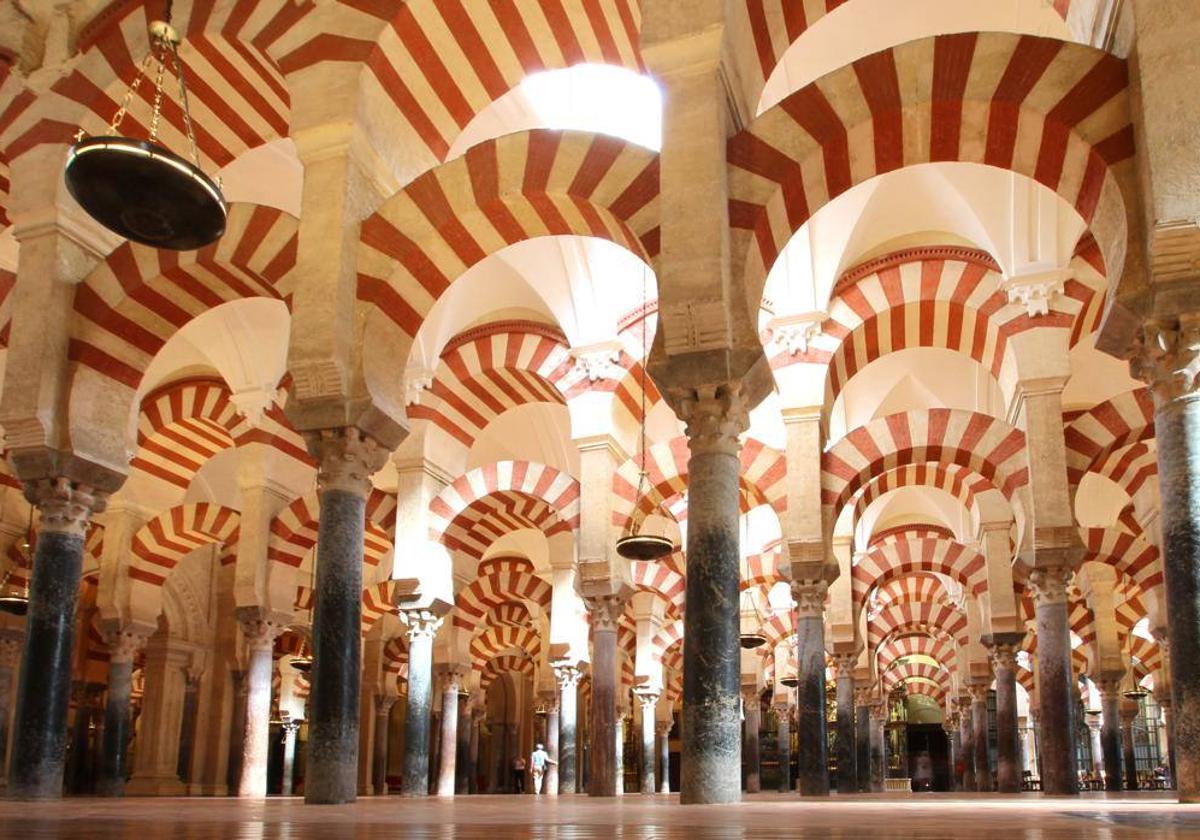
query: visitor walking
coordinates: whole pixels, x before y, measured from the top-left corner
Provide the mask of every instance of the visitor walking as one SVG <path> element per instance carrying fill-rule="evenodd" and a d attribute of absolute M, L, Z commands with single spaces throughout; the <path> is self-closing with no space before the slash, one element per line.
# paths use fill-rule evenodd
<path fill-rule="evenodd" d="M 530 765 L 532 769 L 533 779 L 534 793 L 540 795 L 544 776 L 547 764 L 558 764 L 555 760 L 551 758 L 544 748 L 543 744 L 538 743 L 530 758 Z"/>
<path fill-rule="evenodd" d="M 525 793 L 526 764 L 525 759 L 518 755 L 513 762 L 514 793 Z"/>

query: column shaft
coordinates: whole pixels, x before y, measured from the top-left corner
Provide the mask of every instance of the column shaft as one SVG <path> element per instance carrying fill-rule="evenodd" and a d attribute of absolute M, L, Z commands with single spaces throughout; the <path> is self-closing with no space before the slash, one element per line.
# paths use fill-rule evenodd
<path fill-rule="evenodd" d="M 796 620 L 797 652 L 797 729 L 799 750 L 798 785 L 800 793 L 805 796 L 827 796 L 829 792 L 825 687 L 826 665 L 823 607 L 827 585 L 821 582 L 793 582 L 793 592 L 797 603 Z"/>
<path fill-rule="evenodd" d="M 455 793 L 465 795 L 469 793 L 469 786 L 470 762 L 469 757 L 471 738 L 471 715 L 467 704 L 468 698 L 466 694 L 460 692 L 457 701 L 457 709 L 458 723 L 456 728 Z"/>
<path fill-rule="evenodd" d="M 247 690 L 246 696 L 245 733 L 243 740 L 243 757 L 238 785 L 238 795 L 242 797 L 265 797 L 267 785 L 267 770 L 270 736 L 271 689 L 273 660 L 269 633 L 265 646 L 257 644 L 249 651 L 246 676 Z"/>
<path fill-rule="evenodd" d="M 751 689 L 743 694 L 743 757 L 745 777 L 745 792 L 750 793 L 757 793 L 761 791 L 760 745 L 761 712 L 760 701 L 756 690 Z"/>
<path fill-rule="evenodd" d="M 791 757 L 790 750 L 791 743 L 790 706 L 784 705 L 777 707 L 777 743 L 779 766 L 779 792 L 790 792 L 792 788 L 790 768 Z M 852 722 L 852 706 L 851 708 L 851 724 Z"/>
<path fill-rule="evenodd" d="M 641 794 L 652 794 L 656 792 L 656 780 L 655 769 L 656 747 L 655 739 L 656 729 L 656 722 L 655 715 L 658 696 L 646 694 L 641 699 L 641 762 L 639 778 L 639 786 Z"/>
<path fill-rule="evenodd" d="M 574 668 L 557 668 L 556 673 L 560 687 L 559 752 L 559 792 L 563 794 L 572 794 L 576 792 L 577 767 L 576 743 L 578 670 Z"/>
<path fill-rule="evenodd" d="M 432 695 L 433 642 L 438 622 L 431 617 L 409 614 L 409 649 L 408 690 L 406 704 L 404 751 L 401 792 L 404 796 L 423 796 L 429 793 L 430 726 Z"/>
<path fill-rule="evenodd" d="M 856 745 L 854 711 L 854 679 L 853 675 L 854 657 L 843 657 L 838 660 L 836 683 L 837 721 L 837 764 L 838 768 L 837 789 L 839 793 L 849 793 L 855 789 L 857 776 L 856 763 Z"/>
<path fill-rule="evenodd" d="M 857 750 L 856 761 L 857 791 L 862 792 L 868 792 L 870 788 L 870 727 L 869 708 L 860 697 L 856 702 L 856 746 Z"/>
<path fill-rule="evenodd" d="M 281 773 L 281 782 L 280 795 L 290 797 L 293 793 L 293 786 L 295 771 L 295 761 L 298 723 L 290 722 L 283 727 L 283 755 Z"/>
<path fill-rule="evenodd" d="M 376 711 L 372 755 L 373 762 L 372 769 L 372 780 L 374 794 L 378 796 L 388 795 L 387 775 L 389 744 L 390 714 L 395 702 L 396 698 L 389 695 L 376 696 Z"/>
<path fill-rule="evenodd" d="M 961 755 L 964 769 L 961 781 L 962 790 L 966 792 L 976 791 L 974 748 L 974 738 L 972 705 L 965 694 L 960 700 L 960 737 Z"/>
<path fill-rule="evenodd" d="M 877 712 L 870 717 L 870 758 L 871 792 L 882 792 L 885 788 L 886 760 L 885 725 L 887 718 L 880 716 Z"/>
<path fill-rule="evenodd" d="M 659 757 L 659 793 L 666 794 L 671 793 L 670 782 L 670 759 L 669 736 L 672 722 L 668 720 L 659 724 L 657 730 Z"/>
<path fill-rule="evenodd" d="M 1116 684 L 1104 687 L 1101 691 L 1101 700 L 1102 718 L 1100 735 L 1106 790 L 1115 792 L 1123 790 L 1121 732 L 1121 727 L 1119 713 L 1120 695 Z"/>
<path fill-rule="evenodd" d="M 479 756 L 480 742 L 481 714 L 480 710 L 474 710 L 471 715 L 470 735 L 468 755 L 468 793 L 475 794 L 479 792 Z"/>
<path fill-rule="evenodd" d="M 972 697 L 972 719 L 974 743 L 974 757 L 976 790 L 980 792 L 990 792 L 992 788 L 989 756 L 988 731 L 987 694 L 986 689 L 974 691 Z"/>
<path fill-rule="evenodd" d="M 189 675 L 186 682 L 183 700 L 183 709 L 179 740 L 179 749 L 177 765 L 177 772 L 181 781 L 186 784 L 191 783 L 192 771 L 192 758 L 194 749 L 197 714 L 199 699 L 199 677 Z"/>
<path fill-rule="evenodd" d="M 8 761 L 9 723 L 12 707 L 11 703 L 14 683 L 14 667 L 19 661 L 22 645 L 21 639 L 15 631 L 0 631 L 0 792 L 7 787 L 8 771 Z"/>
<path fill-rule="evenodd" d="M 458 705 L 459 683 L 457 677 L 447 679 L 442 695 L 440 759 L 437 783 L 437 796 L 453 796 L 455 792 L 457 759 L 458 727 Z"/>
<path fill-rule="evenodd" d="M 1076 795 L 1078 791 L 1074 722 L 1075 681 L 1070 658 L 1071 650 L 1066 591 L 1071 575 L 1070 569 L 1062 566 L 1036 568 L 1029 574 L 1035 600 L 1038 671 L 1041 723 L 1042 784 L 1044 792 L 1057 795 Z"/>
<path fill-rule="evenodd" d="M 1021 774 L 1018 725 L 1015 659 L 1010 660 L 1006 655 L 994 657 L 996 689 L 997 725 L 997 790 L 1002 793 L 1015 793 L 1021 791 Z"/>
<path fill-rule="evenodd" d="M 617 767 L 616 744 L 617 728 L 615 699 L 616 660 L 616 624 L 596 620 L 599 611 L 593 609 L 593 669 L 592 674 L 590 774 L 588 792 L 589 796 L 603 797 L 616 795 L 616 779 Z"/>
<path fill-rule="evenodd" d="M 127 656 L 120 656 L 114 651 L 110 658 L 108 673 L 108 682 L 102 750 L 103 754 L 102 767 L 97 791 L 100 796 L 119 797 L 123 795 L 125 781 L 128 771 L 126 760 L 126 749 L 129 738 L 132 711 L 131 702 L 132 674 L 132 650 Z"/>
<path fill-rule="evenodd" d="M 1139 789 L 1137 773 L 1133 725 L 1136 714 L 1127 713 L 1123 714 L 1121 724 L 1123 751 L 1123 762 L 1126 790 L 1135 791 Z"/>

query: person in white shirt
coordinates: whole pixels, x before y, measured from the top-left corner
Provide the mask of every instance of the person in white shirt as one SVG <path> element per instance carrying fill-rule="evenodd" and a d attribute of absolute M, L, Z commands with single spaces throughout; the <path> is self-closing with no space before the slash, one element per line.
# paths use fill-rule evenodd
<path fill-rule="evenodd" d="M 538 743 L 531 755 L 530 760 L 530 765 L 532 769 L 534 790 L 535 794 L 541 794 L 542 783 L 547 764 L 558 764 L 555 760 L 550 758 L 549 754 L 545 750 L 543 744 Z"/>

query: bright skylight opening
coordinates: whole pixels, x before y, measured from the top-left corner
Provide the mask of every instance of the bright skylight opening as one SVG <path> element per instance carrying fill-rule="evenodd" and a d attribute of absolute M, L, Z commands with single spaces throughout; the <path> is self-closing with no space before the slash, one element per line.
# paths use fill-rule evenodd
<path fill-rule="evenodd" d="M 590 64 L 583 64 L 562 70 L 548 71 L 528 76 L 520 86 L 538 118 L 539 124 L 547 128 L 589 131 L 617 136 L 656 151 L 661 148 L 662 118 L 662 99 L 660 89 L 650 78 L 619 67 Z"/>

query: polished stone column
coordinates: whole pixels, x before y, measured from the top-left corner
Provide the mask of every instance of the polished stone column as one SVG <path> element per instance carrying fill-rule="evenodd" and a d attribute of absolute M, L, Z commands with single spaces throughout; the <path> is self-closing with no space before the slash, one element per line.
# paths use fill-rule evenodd
<path fill-rule="evenodd" d="M 1021 791 L 1021 774 L 1017 706 L 1016 677 L 1016 656 L 1020 639 L 1003 638 L 998 635 L 991 639 L 989 653 L 995 676 L 997 716 L 997 760 L 996 789 L 1002 793 L 1015 793 Z"/>
<path fill-rule="evenodd" d="M 795 603 L 797 654 L 797 730 L 799 750 L 798 773 L 798 789 L 803 796 L 828 796 L 829 790 L 825 683 L 826 673 L 826 658 L 824 624 L 824 604 L 828 588 L 826 580 L 794 580 L 791 585 Z"/>
<path fill-rule="evenodd" d="M 658 778 L 659 788 L 658 792 L 664 794 L 671 793 L 670 782 L 670 759 L 669 734 L 673 725 L 673 720 L 658 720 L 655 729 L 658 743 L 659 761 L 659 773 Z"/>
<path fill-rule="evenodd" d="M 1030 572 L 1029 585 L 1035 603 L 1042 748 L 1042 784 L 1044 793 L 1059 795 L 1077 795 L 1078 787 L 1073 708 L 1075 693 L 1068 619 L 1067 589 L 1073 573 L 1069 566 L 1059 565 L 1035 568 Z"/>
<path fill-rule="evenodd" d="M 96 790 L 100 796 L 113 797 L 123 796 L 128 769 L 127 762 L 127 747 L 131 732 L 131 698 L 133 661 L 135 654 L 146 645 L 147 635 L 127 629 L 108 633 L 105 640 L 109 649 L 108 685 L 105 709 L 102 751 L 103 755 L 101 771 Z"/>
<path fill-rule="evenodd" d="M 1104 767 L 1101 731 L 1102 724 L 1099 715 L 1089 714 L 1086 721 L 1089 732 L 1089 749 L 1093 766 L 1093 771 L 1097 778 L 1102 778 Z"/>
<path fill-rule="evenodd" d="M 869 707 L 870 699 L 870 688 L 855 688 L 856 757 L 855 762 L 858 792 L 870 792 L 870 711 Z"/>
<path fill-rule="evenodd" d="M 681 773 L 681 804 L 732 803 L 740 799 L 741 743 L 739 713 L 740 664 L 739 621 L 740 554 L 739 549 L 739 435 L 748 425 L 748 416 L 738 384 L 701 388 L 671 400 L 685 423 L 689 446 L 687 556 L 685 630 Z"/>
<path fill-rule="evenodd" d="M 67 773 L 67 792 L 74 794 L 87 794 L 92 792 L 91 788 L 94 780 L 94 768 L 96 756 L 92 746 L 91 732 L 102 714 L 100 709 L 104 688 L 103 684 L 87 682 L 79 682 L 74 685 L 75 701 L 76 705 Z"/>
<path fill-rule="evenodd" d="M 1126 790 L 1135 791 L 1139 789 L 1137 773 L 1133 725 L 1139 711 L 1136 703 L 1131 701 L 1120 705 L 1120 715 L 1123 751 L 1123 764 Z"/>
<path fill-rule="evenodd" d="M 761 718 L 761 703 L 756 687 L 747 685 L 742 692 L 743 718 L 743 740 L 742 747 L 744 770 L 744 788 L 747 793 L 757 793 L 761 791 L 760 740 Z"/>
<path fill-rule="evenodd" d="M 790 728 L 791 707 L 786 703 L 776 705 L 777 733 L 777 746 L 779 766 L 779 792 L 790 792 L 792 788 L 790 765 L 791 726 Z M 853 716 L 853 709 L 851 700 L 851 721 Z"/>
<path fill-rule="evenodd" d="M 837 725 L 837 764 L 838 768 L 837 789 L 839 793 L 849 793 L 855 789 L 857 777 L 854 708 L 854 692 L 855 688 L 853 671 L 857 658 L 857 654 L 841 654 L 835 657 L 836 679 Z"/>
<path fill-rule="evenodd" d="M 310 804 L 337 804 L 355 801 L 357 794 L 357 765 L 361 679 L 361 609 L 366 499 L 371 489 L 370 476 L 384 465 L 388 452 L 358 428 L 349 427 L 306 434 L 306 444 L 318 463 L 317 485 L 320 510 L 316 564 L 312 681 L 310 705 L 311 712 L 307 750 L 305 801 Z"/>
<path fill-rule="evenodd" d="M 1169 688 L 1164 691 L 1155 693 L 1155 698 L 1162 710 L 1163 720 L 1163 732 L 1166 742 L 1166 748 L 1165 753 L 1167 757 L 1171 786 L 1175 785 L 1175 757 L 1173 716 Z"/>
<path fill-rule="evenodd" d="M 241 773 L 241 764 L 243 760 L 243 740 L 245 736 L 245 722 L 247 689 L 246 672 L 241 670 L 231 670 L 230 675 L 230 682 L 233 698 L 233 705 L 229 730 L 228 755 L 225 781 L 227 790 L 231 796 L 236 793 Z"/>
<path fill-rule="evenodd" d="M 375 720 L 373 733 L 372 766 L 372 779 L 374 795 L 383 796 L 388 794 L 387 775 L 389 747 L 390 714 L 398 698 L 396 695 L 388 694 L 375 695 Z"/>
<path fill-rule="evenodd" d="M 9 720 L 11 713 L 11 705 L 16 669 L 19 663 L 23 644 L 23 634 L 16 630 L 0 630 L 0 792 L 7 787 L 8 767 Z"/>
<path fill-rule="evenodd" d="M 951 791 L 961 791 L 961 782 L 957 770 L 957 763 L 961 750 L 959 742 L 959 732 L 957 715 L 948 713 L 944 716 L 943 725 L 943 730 L 946 734 L 948 747 L 947 753 L 949 786 Z"/>
<path fill-rule="evenodd" d="M 1167 603 L 1169 654 L 1176 784 L 1180 802 L 1200 802 L 1200 375 L 1200 313 L 1192 311 L 1170 321 L 1150 321 L 1144 325 L 1140 352 L 1130 365 L 1133 376 L 1148 383 L 1155 401 L 1155 428 L 1161 507 L 1163 567 Z M 1187 300 L 1181 291 L 1176 293 L 1180 302 Z"/>
<path fill-rule="evenodd" d="M 440 741 L 440 759 L 436 790 L 438 796 L 453 796 L 455 792 L 456 779 L 458 731 L 459 723 L 458 717 L 459 695 L 465 675 L 459 670 L 451 669 L 442 674 L 443 684 Z"/>
<path fill-rule="evenodd" d="M 964 694 L 959 696 L 960 746 L 964 769 L 961 779 L 962 790 L 966 792 L 972 792 L 976 790 L 974 747 L 973 708 L 969 694 Z"/>
<path fill-rule="evenodd" d="M 408 627 L 409 654 L 404 747 L 401 793 L 406 796 L 426 796 L 429 791 L 429 784 L 432 689 L 433 643 L 442 622 L 441 618 L 427 610 L 406 610 L 399 614 Z"/>
<path fill-rule="evenodd" d="M 563 794 L 571 794 L 576 792 L 577 776 L 576 737 L 578 685 L 582 675 L 579 669 L 572 665 L 560 664 L 554 666 L 554 673 L 560 689 L 559 752 L 559 792 Z"/>
<path fill-rule="evenodd" d="M 624 752 L 626 717 L 626 710 L 618 707 L 614 736 L 614 790 L 616 795 L 624 795 L 625 773 L 625 756 Z"/>
<path fill-rule="evenodd" d="M 972 706 L 973 750 L 975 783 L 977 792 L 990 792 L 992 788 L 989 755 L 987 701 L 990 687 L 984 682 L 969 685 Z"/>
<path fill-rule="evenodd" d="M 183 708 L 179 739 L 179 751 L 177 765 L 177 774 L 182 782 L 189 784 L 192 778 L 192 759 L 194 750 L 198 704 L 199 698 L 200 674 L 189 670 L 186 677 L 183 701 Z"/>
<path fill-rule="evenodd" d="M 887 702 L 883 698 L 873 701 L 870 707 L 870 764 L 871 792 L 883 792 L 885 788 L 886 755 L 885 727 L 887 719 Z"/>
<path fill-rule="evenodd" d="M 281 788 L 280 792 L 282 796 L 291 796 L 293 792 L 297 738 L 297 733 L 301 725 L 299 720 L 287 720 L 282 724 L 283 738 L 283 756 L 281 772 Z"/>
<path fill-rule="evenodd" d="M 655 760 L 656 756 L 656 707 L 660 695 L 658 691 L 643 690 L 636 692 L 641 708 L 641 761 L 639 779 L 639 789 L 642 794 L 652 794 L 656 792 Z"/>
<path fill-rule="evenodd" d="M 1121 791 L 1123 787 L 1121 735 L 1120 704 L 1121 700 L 1120 685 L 1121 676 L 1101 677 L 1095 681 L 1101 698 L 1102 721 L 1100 737 L 1106 790 L 1113 792 Z"/>
<path fill-rule="evenodd" d="M 456 728 L 455 767 L 455 793 L 465 795 L 469 793 L 469 785 L 470 763 L 469 756 L 472 731 L 472 717 L 468 705 L 468 694 L 460 688 L 457 699 L 457 708 L 458 724 Z"/>
<path fill-rule="evenodd" d="M 238 783 L 238 797 L 264 798 L 267 788 L 267 770 L 270 740 L 271 697 L 273 667 L 272 647 L 275 638 L 286 629 L 286 625 L 268 620 L 256 607 L 239 611 L 239 621 L 246 646 L 246 709 L 244 719 L 243 755 Z"/>
<path fill-rule="evenodd" d="M 26 482 L 25 496 L 37 505 L 40 514 L 26 622 L 26 632 L 17 693 L 8 795 L 16 799 L 54 799 L 62 795 L 76 610 L 85 533 L 92 513 L 102 511 L 106 497 L 85 486 L 59 478 Z"/>
<path fill-rule="evenodd" d="M 617 674 L 617 623 L 625 608 L 625 599 L 615 594 L 584 598 L 591 618 L 592 640 L 592 691 L 591 700 L 589 796 L 600 797 L 614 796 L 617 792 L 618 757 L 616 753 L 617 730 L 616 688 Z"/>
<path fill-rule="evenodd" d="M 470 730 L 468 756 L 468 793 L 475 794 L 479 792 L 478 788 L 479 758 L 481 727 L 483 715 L 483 710 L 478 707 L 472 707 L 470 717 L 471 723 Z"/>

